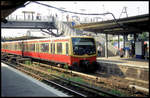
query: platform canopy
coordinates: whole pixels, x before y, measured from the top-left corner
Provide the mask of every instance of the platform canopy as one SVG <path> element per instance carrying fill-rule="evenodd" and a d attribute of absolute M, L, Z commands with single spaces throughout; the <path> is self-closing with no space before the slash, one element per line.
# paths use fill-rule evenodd
<path fill-rule="evenodd" d="M 25 2 L 26 2 L 28 1 L 20 0 L 8 0 L 10 1 L 6 0 L 7 1 L 1 1 L 1 22 L 7 21 L 4 19 L 18 8 L 20 7 L 24 7 Z"/>
<path fill-rule="evenodd" d="M 117 35 L 130 34 L 141 33 L 145 31 L 149 31 L 149 14 L 145 14 L 141 15 L 135 16 L 125 18 L 117 19 L 116 21 L 114 20 L 103 21 L 101 22 L 87 23 L 74 26 L 74 28 L 80 29 L 91 32 L 109 34 Z"/>

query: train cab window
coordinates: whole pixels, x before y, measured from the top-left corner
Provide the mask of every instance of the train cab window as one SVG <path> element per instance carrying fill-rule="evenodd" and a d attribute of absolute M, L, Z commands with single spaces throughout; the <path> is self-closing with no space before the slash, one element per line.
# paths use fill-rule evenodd
<path fill-rule="evenodd" d="M 41 52 L 49 52 L 49 43 L 42 43 L 40 46 Z"/>
<path fill-rule="evenodd" d="M 57 43 L 57 52 L 58 54 L 62 54 L 62 43 Z"/>
<path fill-rule="evenodd" d="M 68 54 L 69 50 L 68 43 L 66 43 L 66 54 Z"/>

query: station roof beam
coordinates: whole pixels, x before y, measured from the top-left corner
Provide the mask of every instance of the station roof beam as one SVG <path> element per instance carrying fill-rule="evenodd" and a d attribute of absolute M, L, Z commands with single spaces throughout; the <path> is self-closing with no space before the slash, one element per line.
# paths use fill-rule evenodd
<path fill-rule="evenodd" d="M 149 29 L 149 23 L 148 25 L 149 19 L 149 14 L 146 14 L 142 15 L 130 17 L 118 19 L 116 21 L 121 25 L 119 25 L 113 20 L 104 21 L 100 22 L 89 23 L 85 23 L 78 25 L 74 26 L 74 28 L 80 29 L 91 32 L 100 33 L 104 33 L 116 35 L 129 34 L 138 33 L 142 33 L 144 31 L 148 31 Z"/>
<path fill-rule="evenodd" d="M 25 2 L 26 2 L 28 1 L 23 1 L 13 0 L 11 1 L 1 1 L 1 22 L 5 22 L 7 20 L 5 18 L 13 12 L 18 8 L 20 7 L 24 7 L 25 5 L 24 6 Z"/>

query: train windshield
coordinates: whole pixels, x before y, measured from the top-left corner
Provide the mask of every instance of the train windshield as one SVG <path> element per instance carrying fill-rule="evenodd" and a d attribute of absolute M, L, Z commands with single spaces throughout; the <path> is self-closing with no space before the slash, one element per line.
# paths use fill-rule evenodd
<path fill-rule="evenodd" d="M 91 55 L 96 53 L 96 47 L 95 42 L 93 38 L 72 38 L 73 52 L 74 55 L 82 55 L 86 54 Z"/>

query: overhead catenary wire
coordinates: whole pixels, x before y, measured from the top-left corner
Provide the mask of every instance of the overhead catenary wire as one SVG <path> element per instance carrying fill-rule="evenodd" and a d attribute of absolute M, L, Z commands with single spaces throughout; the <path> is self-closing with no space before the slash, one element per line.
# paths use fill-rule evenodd
<path fill-rule="evenodd" d="M 113 19 L 114 19 L 115 23 L 124 29 L 125 29 L 123 25 L 117 22 L 117 21 L 113 13 L 109 12 L 103 13 L 98 14 L 100 13 L 94 13 L 88 14 L 90 13 L 86 14 L 88 13 L 83 13 L 75 12 L 64 10 L 60 8 L 59 8 L 46 4 L 35 1 L 31 1 L 33 2 L 37 4 L 38 4 L 52 8 L 56 9 L 62 12 L 66 12 L 75 14 L 86 15 L 105 15 L 103 16 L 108 15 L 112 15 Z"/>

